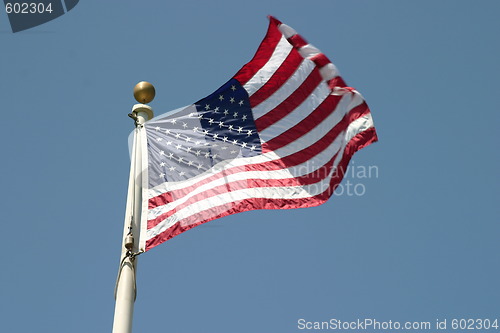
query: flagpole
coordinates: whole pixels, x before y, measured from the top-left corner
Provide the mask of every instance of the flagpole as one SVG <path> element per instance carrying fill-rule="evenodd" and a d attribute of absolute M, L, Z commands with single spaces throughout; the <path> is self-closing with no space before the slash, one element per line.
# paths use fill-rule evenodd
<path fill-rule="evenodd" d="M 131 165 L 124 226 L 119 270 L 115 290 L 115 308 L 113 326 L 113 333 L 131 333 L 134 307 L 136 296 L 137 255 L 145 250 L 139 246 L 140 225 L 143 207 L 142 196 L 142 191 L 144 180 L 144 160 L 143 155 L 144 137 L 144 129 L 143 124 L 147 121 L 153 118 L 153 112 L 150 106 L 141 103 L 148 103 L 153 100 L 155 93 L 154 87 L 149 83 L 144 81 L 137 84 L 134 89 L 134 96 L 140 104 L 136 104 L 129 115 L 135 122 L 134 138 L 131 159 Z"/>

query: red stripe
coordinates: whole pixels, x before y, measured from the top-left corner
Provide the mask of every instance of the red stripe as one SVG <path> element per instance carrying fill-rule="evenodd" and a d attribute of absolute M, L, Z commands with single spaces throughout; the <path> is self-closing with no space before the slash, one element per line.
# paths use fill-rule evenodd
<path fill-rule="evenodd" d="M 234 167 L 215 174 L 188 187 L 164 193 L 149 199 L 149 210 L 165 204 L 171 202 L 171 198 L 181 198 L 200 186 L 229 175 L 249 171 L 267 171 L 284 169 L 304 163 L 312 158 L 328 147 L 334 141 L 336 137 L 348 127 L 351 122 L 369 112 L 368 108 L 363 109 L 358 107 L 352 110 L 335 126 L 322 138 L 312 145 L 301 150 L 293 154 L 284 157 L 280 159 L 258 164 L 252 164 Z"/>
<path fill-rule="evenodd" d="M 332 91 L 334 88 L 335 87 L 347 87 L 347 85 L 343 79 L 342 77 L 338 76 L 328 81 L 328 85 Z"/>
<path fill-rule="evenodd" d="M 266 83 L 250 97 L 250 103 L 252 108 L 256 106 L 266 99 L 274 93 L 292 76 L 303 61 L 303 57 L 293 48 L 286 59 Z"/>
<path fill-rule="evenodd" d="M 311 60 L 320 68 L 332 62 L 322 53 L 320 53 L 318 54 L 313 56 L 309 58 Z"/>
<path fill-rule="evenodd" d="M 288 40 L 293 47 L 297 49 L 299 49 L 302 47 L 303 47 L 308 44 L 306 40 L 301 36 L 298 34 L 296 34 L 289 38 L 288 39 Z"/>
<path fill-rule="evenodd" d="M 278 28 L 278 22 L 275 18 L 270 18 L 268 30 L 265 37 L 261 43 L 257 51 L 252 60 L 243 66 L 234 77 L 237 81 L 238 80 L 242 86 L 249 81 L 269 60 L 281 38 L 282 34 Z"/>
<path fill-rule="evenodd" d="M 268 18 L 272 24 L 274 24 L 279 27 L 282 23 L 281 21 L 274 17 L 270 15 L 268 15 Z"/>
<path fill-rule="evenodd" d="M 370 128 L 356 135 L 348 144 L 344 150 L 344 155 L 338 167 L 338 171 L 331 181 L 330 186 L 326 191 L 314 197 L 297 199 L 280 199 L 258 198 L 243 200 L 220 206 L 211 208 L 193 215 L 186 219 L 178 222 L 162 233 L 146 241 L 146 251 L 192 228 L 215 219 L 245 211 L 261 209 L 288 209 L 312 207 L 322 204 L 328 200 L 342 180 L 348 164 L 354 153 L 360 149 L 378 140 L 377 136 L 374 128 Z"/>
<path fill-rule="evenodd" d="M 272 110 L 261 117 L 255 120 L 256 128 L 261 131 L 267 128 L 284 117 L 298 106 L 311 95 L 312 91 L 322 82 L 322 78 L 316 66 L 303 83 L 287 98 Z"/>

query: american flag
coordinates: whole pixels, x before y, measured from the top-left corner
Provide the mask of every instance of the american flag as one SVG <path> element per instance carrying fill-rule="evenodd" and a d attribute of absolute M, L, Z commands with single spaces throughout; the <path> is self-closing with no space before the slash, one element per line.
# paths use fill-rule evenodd
<path fill-rule="evenodd" d="M 290 27 L 270 16 L 270 24 L 266 35 L 253 58 L 234 77 L 212 94 L 190 106 L 155 118 L 145 123 L 147 147 L 147 187 L 142 191 L 148 206 L 140 237 L 143 250 L 147 250 L 191 228 L 214 219 L 245 211 L 259 209 L 285 209 L 317 206 L 327 201 L 341 181 L 349 161 L 356 151 L 377 140 L 369 108 L 361 95 L 354 89 L 346 86 L 337 69 L 324 54 L 307 42 Z"/>

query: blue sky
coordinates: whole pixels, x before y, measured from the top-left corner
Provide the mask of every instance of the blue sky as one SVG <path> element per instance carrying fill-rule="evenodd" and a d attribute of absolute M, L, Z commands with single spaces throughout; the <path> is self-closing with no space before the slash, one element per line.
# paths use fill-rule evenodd
<path fill-rule="evenodd" d="M 497 137 L 498 116 L 500 3 L 496 1 L 236 1 L 139 1 L 82 1 L 70 12 L 53 21 L 23 32 L 12 34 L 5 13 L 0 13 L 0 92 L 2 99 L 2 152 L 0 197 L 2 216 L 3 272 L 0 276 L 0 307 L 2 331 L 13 333 L 46 332 L 110 332 L 114 307 L 113 290 L 118 268 L 129 167 L 127 138 L 134 125 L 127 116 L 135 102 L 131 92 L 136 83 L 146 79 L 154 84 L 158 94 L 151 104 L 157 115 L 204 98 L 233 76 L 253 55 L 268 28 L 266 15 L 272 14 L 298 31 L 335 63 L 348 83 L 359 90 L 370 105 L 380 141 L 357 153 L 352 161 L 357 168 L 375 167 L 378 172 L 370 177 L 349 176 L 344 179 L 364 190 L 363 195 L 337 195 L 321 207 L 284 211 L 255 211 L 234 215 L 194 228 L 139 257 L 138 298 L 135 305 L 134 332 L 193 332 L 242 333 L 299 332 L 298 319 L 313 321 L 372 319 L 395 322 L 448 320 L 448 331 L 452 318 L 500 318 L 499 167 Z"/>

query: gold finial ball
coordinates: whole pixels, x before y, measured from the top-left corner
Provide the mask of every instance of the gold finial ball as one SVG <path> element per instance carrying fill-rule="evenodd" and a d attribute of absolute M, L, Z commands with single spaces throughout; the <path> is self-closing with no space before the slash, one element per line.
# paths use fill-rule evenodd
<path fill-rule="evenodd" d="M 155 95 L 155 89 L 154 87 L 151 83 L 144 81 L 137 83 L 134 89 L 134 97 L 139 103 L 146 104 L 150 102 L 154 99 Z"/>

